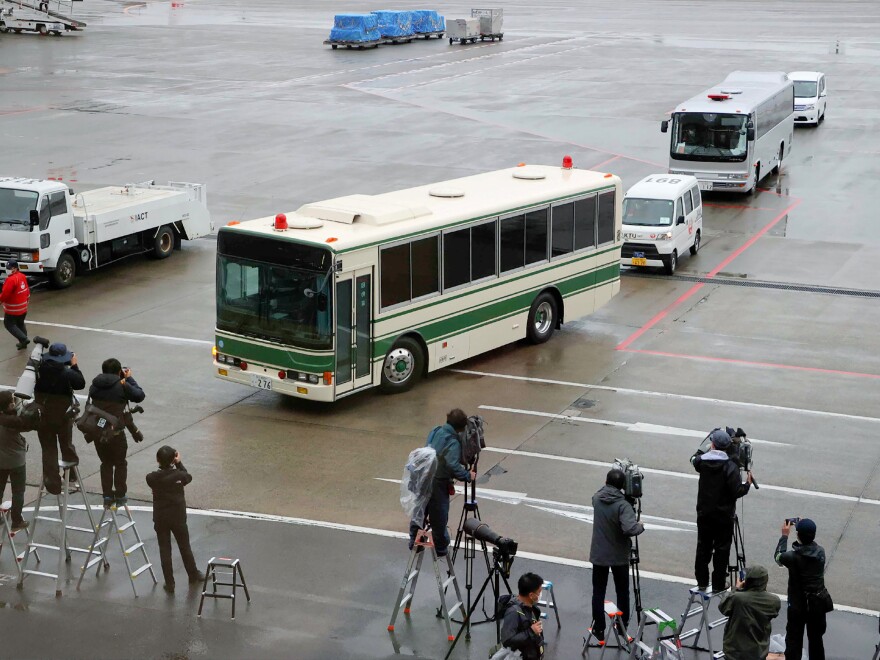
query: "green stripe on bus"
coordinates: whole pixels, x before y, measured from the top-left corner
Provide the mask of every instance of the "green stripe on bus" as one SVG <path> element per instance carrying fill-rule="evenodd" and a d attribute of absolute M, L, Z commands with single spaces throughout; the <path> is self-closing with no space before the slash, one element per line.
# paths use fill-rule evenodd
<path fill-rule="evenodd" d="M 332 350 L 324 354 L 313 354 L 300 352 L 278 347 L 265 346 L 246 339 L 233 338 L 226 335 L 217 335 L 218 352 L 235 356 L 246 361 L 288 369 L 317 373 L 335 370 L 335 356 Z M 223 345 L 219 348 L 221 340 Z"/>
<path fill-rule="evenodd" d="M 442 338 L 458 334 L 466 330 L 481 326 L 528 310 L 538 293 L 554 283 L 545 283 L 534 289 L 514 295 L 477 309 L 466 311 L 451 317 L 427 323 L 417 327 L 411 328 L 374 340 L 373 357 L 384 356 L 391 347 L 398 336 L 406 332 L 416 331 L 428 343 L 432 343 Z M 555 283 L 564 297 L 570 296 L 582 291 L 612 282 L 619 278 L 619 261 L 595 271 L 580 274 L 572 278 Z"/>

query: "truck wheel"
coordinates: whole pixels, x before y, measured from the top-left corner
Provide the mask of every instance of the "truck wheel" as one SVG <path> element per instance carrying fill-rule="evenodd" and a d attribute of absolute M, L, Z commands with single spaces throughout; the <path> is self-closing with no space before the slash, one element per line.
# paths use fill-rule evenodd
<path fill-rule="evenodd" d="M 46 26 L 44 24 L 40 24 L 38 27 L 38 31 L 41 36 L 45 36 L 48 34 L 48 30 Z"/>
<path fill-rule="evenodd" d="M 168 257 L 172 254 L 174 247 L 174 233 L 171 227 L 166 225 L 160 228 L 154 240 L 153 256 L 157 259 L 164 259 Z"/>
<path fill-rule="evenodd" d="M 555 298 L 547 291 L 539 295 L 532 304 L 528 317 L 527 328 L 527 339 L 534 344 L 540 344 L 549 340 L 553 333 L 557 324 L 557 307 Z"/>
<path fill-rule="evenodd" d="M 7 33 L 8 31 L 8 29 L 5 23 L 4 22 L 0 22 L 0 33 Z"/>
<path fill-rule="evenodd" d="M 425 356 L 420 343 L 411 337 L 400 337 L 386 355 L 383 362 L 380 388 L 383 393 L 390 394 L 408 391 L 415 383 L 416 379 L 424 373 L 425 365 Z"/>
<path fill-rule="evenodd" d="M 67 288 L 72 285 L 76 274 L 76 267 L 74 259 L 69 253 L 65 253 L 59 258 L 54 271 L 51 273 L 50 282 L 53 288 L 62 289 Z"/>

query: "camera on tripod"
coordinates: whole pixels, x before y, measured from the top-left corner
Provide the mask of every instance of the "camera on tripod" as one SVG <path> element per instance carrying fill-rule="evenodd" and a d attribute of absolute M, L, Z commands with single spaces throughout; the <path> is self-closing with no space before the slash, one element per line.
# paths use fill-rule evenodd
<path fill-rule="evenodd" d="M 493 554 L 505 578 L 509 577 L 510 569 L 514 558 L 518 550 L 518 543 L 509 537 L 504 537 L 496 533 L 485 523 L 476 518 L 468 518 L 463 525 L 463 529 L 466 534 L 480 541 L 494 546 Z"/>
<path fill-rule="evenodd" d="M 613 468 L 622 471 L 625 477 L 624 494 L 627 499 L 636 500 L 641 499 L 643 492 L 643 482 L 644 476 L 637 465 L 627 458 L 615 458 Z"/>

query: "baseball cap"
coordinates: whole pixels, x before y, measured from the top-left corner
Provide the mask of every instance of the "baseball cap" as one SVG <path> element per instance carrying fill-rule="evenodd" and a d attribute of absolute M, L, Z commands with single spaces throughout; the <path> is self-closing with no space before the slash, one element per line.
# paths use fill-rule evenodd
<path fill-rule="evenodd" d="M 14 268 L 18 268 L 19 266 L 18 261 L 14 259 L 9 259 L 6 263 L 6 268 L 7 270 L 11 270 Z"/>
<path fill-rule="evenodd" d="M 714 429 L 709 437 L 710 440 L 716 449 L 725 450 L 731 445 L 731 438 L 728 433 L 720 429 Z"/>

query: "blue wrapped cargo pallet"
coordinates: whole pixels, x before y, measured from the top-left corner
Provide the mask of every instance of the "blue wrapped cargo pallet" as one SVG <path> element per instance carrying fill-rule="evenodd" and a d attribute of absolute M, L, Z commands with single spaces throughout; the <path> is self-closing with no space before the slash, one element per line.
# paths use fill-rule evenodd
<path fill-rule="evenodd" d="M 445 19 L 437 11 L 431 10 L 414 10 L 412 13 L 412 19 L 413 29 L 415 33 L 420 35 L 441 33 L 445 31 Z"/>
<path fill-rule="evenodd" d="M 378 18 L 373 14 L 337 14 L 334 19 L 334 26 L 326 43 L 337 43 L 347 44 L 351 43 L 364 44 L 381 41 L 381 36 L 378 27 Z"/>
<path fill-rule="evenodd" d="M 371 12 L 378 18 L 378 26 L 381 37 L 392 40 L 402 40 L 414 37 L 413 26 L 413 11 L 387 11 L 383 10 Z"/>

